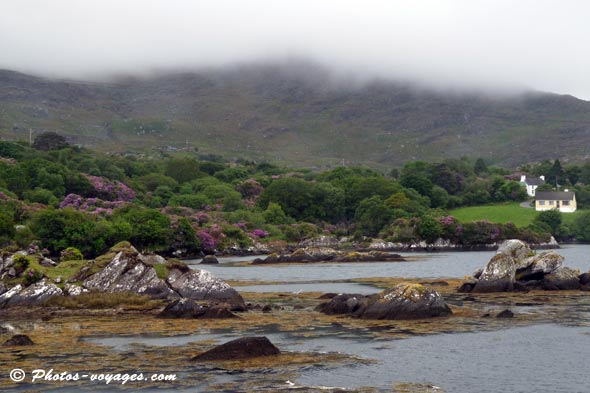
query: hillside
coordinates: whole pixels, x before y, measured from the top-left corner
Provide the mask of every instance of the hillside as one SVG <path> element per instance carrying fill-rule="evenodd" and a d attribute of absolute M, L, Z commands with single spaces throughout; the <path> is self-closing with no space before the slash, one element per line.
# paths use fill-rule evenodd
<path fill-rule="evenodd" d="M 533 92 L 501 97 L 429 91 L 400 83 L 377 81 L 360 86 L 333 84 L 326 70 L 307 64 L 290 67 L 262 65 L 194 73 L 164 74 L 149 78 L 128 78 L 105 84 L 42 79 L 10 71 L 0 71 L 0 137 L 7 139 L 28 139 L 30 129 L 59 131 L 73 142 L 107 151 L 140 151 L 154 147 L 183 148 L 187 143 L 198 148 L 200 153 L 222 154 L 229 158 L 241 157 L 309 166 L 361 163 L 386 168 L 413 159 L 437 160 L 452 156 L 484 157 L 497 164 L 510 165 L 550 158 L 578 160 L 590 155 L 590 103 L 570 96 Z"/>

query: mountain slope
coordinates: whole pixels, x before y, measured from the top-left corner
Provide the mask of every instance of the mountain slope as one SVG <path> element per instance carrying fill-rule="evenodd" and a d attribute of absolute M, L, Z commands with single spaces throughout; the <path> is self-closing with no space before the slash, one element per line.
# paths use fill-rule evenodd
<path fill-rule="evenodd" d="M 86 83 L 44 79 L 8 71 L 0 71 L 0 137 L 27 139 L 29 131 L 53 130 L 65 134 L 74 142 L 111 151 L 138 151 L 157 146 L 183 147 L 187 142 L 199 148 L 200 152 L 305 165 L 355 164 L 362 163 L 380 167 L 390 167 L 411 159 L 433 160 L 461 156 L 483 157 L 500 164 L 509 165 L 550 158 L 579 160 L 590 154 L 590 103 L 570 96 L 533 92 L 495 97 L 477 94 L 436 92 L 387 81 L 377 81 L 359 86 L 334 83 L 326 71 L 308 64 L 290 66 L 253 66 L 196 73 L 166 74 L 144 79 L 121 79 L 112 83 Z"/>

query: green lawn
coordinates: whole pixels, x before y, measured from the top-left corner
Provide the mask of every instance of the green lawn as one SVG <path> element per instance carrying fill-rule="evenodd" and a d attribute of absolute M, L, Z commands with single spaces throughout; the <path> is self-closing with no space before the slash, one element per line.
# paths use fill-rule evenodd
<path fill-rule="evenodd" d="M 539 213 L 532 208 L 522 208 L 519 203 L 504 203 L 499 204 L 459 208 L 451 210 L 449 213 L 461 222 L 466 222 L 480 220 L 486 220 L 497 223 L 505 223 L 510 221 L 518 227 L 523 227 L 529 225 Z M 562 213 L 562 220 L 567 223 L 571 223 L 579 211 L 573 213 Z"/>

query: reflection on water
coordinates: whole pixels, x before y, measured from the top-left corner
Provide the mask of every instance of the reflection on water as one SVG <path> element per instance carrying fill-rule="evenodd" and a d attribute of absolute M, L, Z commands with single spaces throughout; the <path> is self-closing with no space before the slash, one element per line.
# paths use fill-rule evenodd
<path fill-rule="evenodd" d="M 240 286 L 234 287 L 240 292 L 287 292 L 291 293 L 312 292 L 353 293 L 366 295 L 380 292 L 382 289 L 368 285 L 364 285 L 360 284 L 343 282 L 344 283 L 333 283 L 320 282 L 316 283 L 304 283 L 282 284 L 258 285 Z"/>

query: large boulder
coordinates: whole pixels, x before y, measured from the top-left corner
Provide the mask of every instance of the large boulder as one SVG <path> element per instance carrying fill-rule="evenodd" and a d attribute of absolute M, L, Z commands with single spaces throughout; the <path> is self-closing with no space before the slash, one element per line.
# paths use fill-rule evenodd
<path fill-rule="evenodd" d="M 19 334 L 13 336 L 9 339 L 3 343 L 3 346 L 30 346 L 35 344 L 27 335 Z"/>
<path fill-rule="evenodd" d="M 100 271 L 92 275 L 83 282 L 83 286 L 91 291 L 105 292 L 109 293 L 120 292 L 132 292 L 140 294 L 145 294 L 155 298 L 177 298 L 178 296 L 174 291 L 170 289 L 164 280 L 158 277 L 157 273 L 154 267 L 145 263 L 140 253 L 134 247 L 130 247 L 126 250 L 119 251 L 110 262 Z"/>
<path fill-rule="evenodd" d="M 245 337 L 230 341 L 194 357 L 193 360 L 202 361 L 213 361 L 236 360 L 267 356 L 274 356 L 280 354 L 280 350 L 275 346 L 264 336 L 260 336 L 256 337 Z"/>
<path fill-rule="evenodd" d="M 246 308 L 244 300 L 239 293 L 228 284 L 216 277 L 211 272 L 204 270 L 194 270 L 182 271 L 178 269 L 171 269 L 167 281 L 168 283 L 180 296 L 195 300 L 203 301 L 207 301 L 211 303 L 228 303 L 233 311 L 244 311 Z"/>
<path fill-rule="evenodd" d="M 55 296 L 59 296 L 63 295 L 63 291 L 58 287 L 46 279 L 42 279 L 42 280 L 23 289 L 20 284 L 14 287 L 1 296 L 0 297 L 0 306 L 29 305 L 40 304 Z"/>
<path fill-rule="evenodd" d="M 203 257 L 200 263 L 201 264 L 219 264 L 219 262 L 217 258 L 215 256 L 211 255 L 205 255 L 207 256 Z"/>
<path fill-rule="evenodd" d="M 356 295 L 340 295 L 336 296 L 326 303 L 321 304 L 315 309 L 327 314 L 345 314 L 364 319 L 377 319 L 400 320 L 430 318 L 451 315 L 452 311 L 438 292 L 426 286 L 419 284 L 403 283 L 375 295 L 368 296 Z"/>
<path fill-rule="evenodd" d="M 512 239 L 504 242 L 500 245 L 496 253 L 488 263 L 479 277 L 479 279 L 472 291 L 481 293 L 490 292 L 497 292 L 512 291 L 514 288 L 515 278 L 517 270 L 526 268 L 527 266 L 525 261 L 531 256 L 532 252 L 530 248 L 525 242 L 516 239 Z"/>

